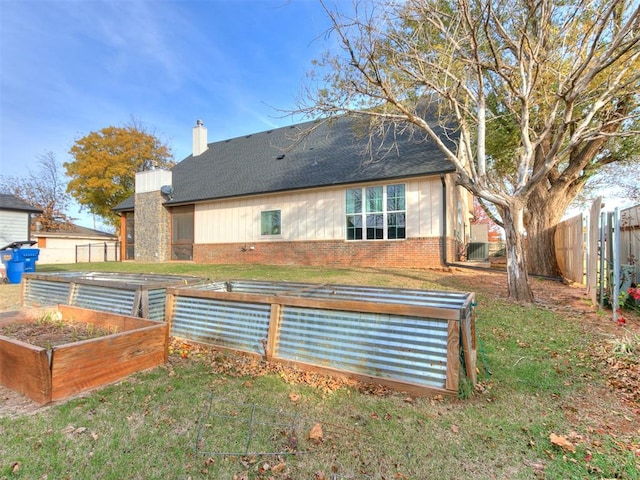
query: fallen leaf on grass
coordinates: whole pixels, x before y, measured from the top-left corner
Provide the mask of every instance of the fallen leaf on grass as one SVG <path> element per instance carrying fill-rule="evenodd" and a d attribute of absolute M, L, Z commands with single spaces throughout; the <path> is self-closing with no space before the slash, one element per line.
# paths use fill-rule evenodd
<path fill-rule="evenodd" d="M 11 466 L 11 469 L 12 473 L 17 473 L 20 469 L 22 464 L 20 463 L 22 462 L 13 462 Z"/>
<path fill-rule="evenodd" d="M 545 469 L 545 465 L 542 463 L 532 462 L 534 463 L 528 463 L 528 464 L 532 469 L 535 472 L 543 472 Z"/>
<path fill-rule="evenodd" d="M 309 440 L 315 443 L 320 443 L 323 439 L 323 432 L 322 427 L 320 423 L 316 423 L 312 429 L 310 431 L 308 437 Z"/>
<path fill-rule="evenodd" d="M 551 433 L 549 437 L 552 444 L 566 451 L 572 452 L 572 453 L 576 451 L 575 445 L 564 436 L 554 434 L 556 433 Z"/>
<path fill-rule="evenodd" d="M 295 403 L 299 401 L 300 399 L 300 395 L 296 393 L 292 392 L 289 395 L 289 399 L 293 402 Z"/>
<path fill-rule="evenodd" d="M 451 426 L 451 429 L 452 433 L 456 434 L 459 433 L 459 427 L 455 424 Z"/>
<path fill-rule="evenodd" d="M 61 433 L 66 434 L 73 434 L 75 431 L 76 430 L 74 426 L 70 425 L 68 425 L 61 430 Z"/>

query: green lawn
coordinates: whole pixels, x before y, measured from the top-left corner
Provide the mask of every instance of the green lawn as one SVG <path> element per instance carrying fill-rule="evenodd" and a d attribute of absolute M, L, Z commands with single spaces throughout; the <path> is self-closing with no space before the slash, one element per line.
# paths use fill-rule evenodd
<path fill-rule="evenodd" d="M 169 364 L 31 415 L 0 419 L 0 478 L 47 479 L 328 479 L 511 479 L 640 478 L 638 450 L 640 430 L 616 430 L 609 420 L 634 414 L 621 404 L 603 403 L 613 398 L 591 352 L 603 341 L 575 319 L 566 319 L 544 308 L 510 304 L 486 288 L 478 292 L 479 365 L 489 367 L 481 371 L 482 388 L 474 392 L 463 388 L 459 398 L 413 398 L 400 392 L 383 395 L 353 387 L 322 388 L 319 381 L 297 382 L 304 376 L 281 369 L 253 369 L 253 375 L 238 376 L 220 373 L 220 365 L 235 364 L 235 356 L 191 352 L 186 360 L 172 353 Z M 260 279 L 408 287 L 412 288 L 468 290 L 462 274 L 415 270 L 410 271 L 287 267 L 114 263 L 64 266 L 55 268 L 197 275 L 215 279 Z M 565 448 L 550 442 L 551 433 L 567 438 Z M 322 427 L 322 435 L 314 441 L 308 437 L 317 423 Z M 304 453 L 289 455 L 292 445 Z M 38 266 L 38 271 L 52 271 L 50 266 Z"/>

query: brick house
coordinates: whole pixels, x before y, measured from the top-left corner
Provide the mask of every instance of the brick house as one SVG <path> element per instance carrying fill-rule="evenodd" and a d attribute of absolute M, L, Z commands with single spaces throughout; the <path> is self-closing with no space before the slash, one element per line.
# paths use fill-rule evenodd
<path fill-rule="evenodd" d="M 122 259 L 145 261 L 191 260 L 198 263 L 235 264 L 244 263 L 392 267 L 436 267 L 455 260 L 458 245 L 467 240 L 472 207 L 471 194 L 455 185 L 455 168 L 431 141 L 404 135 L 396 136 L 385 151 L 367 152 L 367 136 L 359 135 L 358 120 L 348 117 L 340 117 L 328 122 L 309 122 L 211 143 L 207 143 L 207 130 L 199 120 L 193 130 L 193 153 L 169 170 L 154 169 L 152 165 L 136 174 L 135 194 L 114 209 L 121 215 Z M 452 142 L 443 134 L 443 142 Z"/>

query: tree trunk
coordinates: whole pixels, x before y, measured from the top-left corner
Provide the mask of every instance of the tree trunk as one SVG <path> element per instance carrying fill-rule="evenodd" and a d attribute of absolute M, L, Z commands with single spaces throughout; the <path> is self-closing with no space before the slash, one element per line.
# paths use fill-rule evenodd
<path fill-rule="evenodd" d="M 554 277 L 562 276 L 557 260 L 555 244 L 555 235 L 556 227 L 560 222 L 568 207 L 582 188 L 584 181 L 578 181 L 561 185 L 557 182 L 553 189 L 547 189 L 542 185 L 533 191 L 528 199 L 526 211 L 525 226 L 527 234 L 527 260 L 530 274 Z"/>
<path fill-rule="evenodd" d="M 546 201 L 529 201 L 528 211 L 529 217 L 526 223 L 527 240 L 527 259 L 530 273 L 535 275 L 550 276 L 556 277 L 562 275 L 557 261 L 555 245 L 555 235 L 556 227 L 563 215 L 567 205 L 560 205 L 548 198 Z"/>
<path fill-rule="evenodd" d="M 507 268 L 508 295 L 510 299 L 525 303 L 531 303 L 535 300 L 529 283 L 524 241 L 525 236 L 524 221 L 524 206 L 518 202 L 515 202 L 504 209 L 504 220 Z"/>

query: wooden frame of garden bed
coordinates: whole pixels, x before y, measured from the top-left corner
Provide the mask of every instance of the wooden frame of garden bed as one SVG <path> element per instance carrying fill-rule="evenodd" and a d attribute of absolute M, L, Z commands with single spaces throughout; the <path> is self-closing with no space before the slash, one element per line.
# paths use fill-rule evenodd
<path fill-rule="evenodd" d="M 63 320 L 92 324 L 116 332 L 102 337 L 65 344 L 46 349 L 0 335 L 0 384 L 20 393 L 41 404 L 63 399 L 78 393 L 119 380 L 135 372 L 145 370 L 166 363 L 168 352 L 168 326 L 164 323 L 129 316 L 60 305 L 56 308 L 62 313 Z M 0 326 L 23 321 L 35 321 L 43 312 L 52 310 L 38 309 L 4 313 L 0 317 Z"/>

